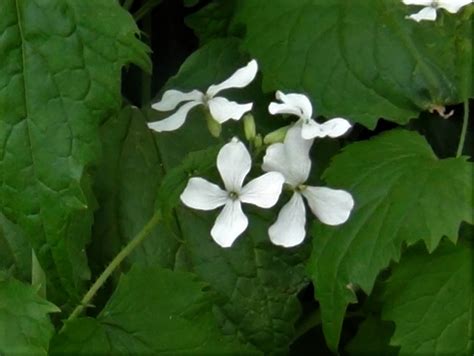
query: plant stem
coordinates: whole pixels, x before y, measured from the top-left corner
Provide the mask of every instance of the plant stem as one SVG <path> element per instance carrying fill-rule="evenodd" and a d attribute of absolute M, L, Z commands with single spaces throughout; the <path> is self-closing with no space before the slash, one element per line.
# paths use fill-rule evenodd
<path fill-rule="evenodd" d="M 32 286 L 35 288 L 39 288 L 37 292 L 40 297 L 46 298 L 46 276 L 43 269 L 42 268 L 36 255 L 34 249 L 32 249 L 32 273 L 31 280 Z"/>
<path fill-rule="evenodd" d="M 159 212 L 155 212 L 153 216 L 137 235 L 118 253 L 108 266 L 102 273 L 81 300 L 81 302 L 73 311 L 67 319 L 66 322 L 71 321 L 81 314 L 83 310 L 87 307 L 96 293 L 104 284 L 109 277 L 120 264 L 136 247 L 140 245 L 143 241 L 151 232 L 160 221 L 161 217 Z"/>
<path fill-rule="evenodd" d="M 463 122 L 462 127 L 461 134 L 457 151 L 456 157 L 460 157 L 462 154 L 464 146 L 464 144 L 467 132 L 469 116 L 469 101 L 467 98 L 464 102 L 464 107 Z"/>

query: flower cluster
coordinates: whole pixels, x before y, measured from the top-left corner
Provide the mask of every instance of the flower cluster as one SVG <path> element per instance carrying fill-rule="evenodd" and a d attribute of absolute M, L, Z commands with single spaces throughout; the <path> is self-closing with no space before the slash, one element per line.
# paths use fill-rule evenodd
<path fill-rule="evenodd" d="M 242 142 L 235 138 L 221 148 L 218 154 L 216 164 L 224 185 L 224 189 L 200 177 L 191 178 L 181 195 L 181 200 L 186 206 L 201 210 L 212 210 L 223 207 L 211 230 L 211 236 L 221 247 L 230 247 L 234 242 L 248 227 L 248 219 L 242 209 L 242 203 L 254 205 L 261 208 L 272 208 L 277 202 L 284 186 L 292 191 L 292 197 L 281 209 L 276 220 L 270 227 L 268 231 L 270 239 L 274 244 L 286 247 L 296 246 L 305 239 L 306 211 L 303 198 L 305 198 L 311 211 L 322 222 L 329 225 L 339 225 L 347 220 L 354 205 L 352 197 L 349 192 L 322 187 L 314 187 L 305 184 L 309 176 L 311 167 L 310 150 L 315 138 L 330 137 L 338 137 L 346 133 L 352 125 L 344 118 L 333 118 L 321 124 L 314 119 L 311 102 L 305 95 L 292 93 L 286 94 L 277 90 L 276 95 L 277 101 L 270 103 L 268 110 L 272 115 L 283 114 L 295 115 L 299 119 L 288 129 L 284 141 L 270 144 L 263 159 L 262 168 L 266 173 L 244 184 L 245 178 L 250 171 L 252 164 L 250 153 Z M 203 105 L 212 119 L 219 124 L 231 119 L 238 120 L 252 109 L 253 103 L 240 104 L 215 95 L 224 89 L 245 87 L 255 78 L 258 68 L 256 60 L 252 60 L 244 67 L 239 69 L 226 80 L 216 85 L 211 85 L 204 94 L 198 90 L 183 92 L 176 90 L 167 90 L 162 99 L 151 107 L 159 111 L 171 111 L 183 103 L 174 114 L 160 121 L 149 123 L 150 128 L 159 132 L 175 130 L 183 125 L 189 111 L 199 105 Z M 250 131 L 247 126 L 249 122 L 254 125 L 253 120 L 246 116 L 246 133 L 255 131 L 255 127 Z"/>

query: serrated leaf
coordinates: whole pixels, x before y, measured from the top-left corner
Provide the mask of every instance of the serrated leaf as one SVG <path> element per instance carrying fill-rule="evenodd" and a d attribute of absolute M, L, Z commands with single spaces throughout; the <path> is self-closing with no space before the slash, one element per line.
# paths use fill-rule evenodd
<path fill-rule="evenodd" d="M 472 281 L 472 270 L 473 250 L 468 246 L 461 244 L 455 246 L 451 243 L 446 241 L 431 255 L 421 246 L 412 249 L 403 255 L 400 264 L 393 269 L 393 274 L 386 283 L 382 309 L 384 319 L 394 321 L 396 326 L 394 334 L 391 339 L 391 344 L 400 346 L 400 355 L 473 355 L 473 330 L 472 321 L 474 297 L 474 291 Z"/>
<path fill-rule="evenodd" d="M 131 17 L 115 0 L 45 1 L 3 0 L 0 21 L 0 112 L 0 208 L 7 217 L 22 227 L 31 240 L 38 257 L 50 280 L 49 289 L 54 298 L 63 301 L 67 295 L 76 297 L 83 281 L 89 277 L 84 248 L 90 234 L 93 206 L 87 169 L 95 160 L 99 149 L 98 124 L 120 108 L 120 79 L 122 65 L 132 61 L 149 69 L 146 47 L 136 37 L 138 30 Z"/>
<path fill-rule="evenodd" d="M 5 280 L 0 278 L 0 353 L 5 356 L 28 355 L 47 355 L 49 341 L 53 334 L 54 330 L 48 316 L 49 313 L 59 312 L 57 307 L 38 296 L 33 288 L 18 281 L 13 279 L 7 279 Z"/>
<path fill-rule="evenodd" d="M 316 297 L 321 304 L 323 327 L 328 343 L 333 349 L 337 348 L 338 341 L 345 310 L 348 304 L 356 301 L 353 288 L 358 286 L 369 295 L 378 273 L 392 261 L 400 258 L 400 249 L 403 243 L 413 244 L 421 238 L 432 252 L 444 235 L 456 242 L 459 227 L 462 221 L 472 222 L 473 215 L 472 198 L 472 180 L 473 166 L 464 157 L 439 160 L 423 137 L 416 133 L 403 130 L 392 130 L 368 141 L 347 145 L 342 153 L 336 156 L 324 176 L 329 187 L 346 189 L 354 195 L 355 208 L 348 222 L 338 227 L 331 227 L 318 224 L 312 229 L 313 250 L 307 267 L 314 281 Z"/>
<path fill-rule="evenodd" d="M 51 355 L 80 353 L 87 354 L 167 354 L 172 355 L 185 354 L 257 354 L 251 347 L 240 344 L 231 336 L 225 336 L 221 334 L 212 311 L 213 296 L 204 291 L 205 285 L 197 280 L 194 275 L 183 272 L 175 272 L 156 267 L 148 268 L 135 266 L 128 274 L 122 277 L 117 289 L 97 319 L 81 318 L 66 324 L 66 329 L 52 340 Z"/>
<path fill-rule="evenodd" d="M 147 126 L 143 115 L 138 108 L 125 107 L 119 115 L 113 117 L 101 126 L 101 140 L 103 148 L 103 155 L 99 163 L 95 179 L 94 189 L 100 206 L 95 216 L 95 222 L 93 232 L 94 239 L 90 248 L 93 259 L 100 271 L 104 268 L 130 239 L 137 234 L 152 216 L 155 211 L 156 192 L 165 174 L 158 150 L 154 140 L 152 132 Z M 180 244 L 165 226 L 159 225 L 153 230 L 148 238 L 127 258 L 128 262 L 139 262 L 146 265 L 159 265 L 169 267 L 173 267 L 177 250 Z M 125 270 L 129 267 L 124 263 Z"/>
<path fill-rule="evenodd" d="M 282 90 L 307 92 L 312 99 L 317 113 L 328 117 L 343 116 L 373 129 L 380 117 L 402 124 L 435 105 L 444 105 L 462 102 L 471 95 L 472 60 L 472 28 L 470 18 L 461 14 L 454 15 L 440 12 L 437 22 L 424 21 L 421 25 L 404 17 L 413 10 L 398 0 L 305 0 L 299 1 L 277 0 L 252 0 L 238 2 L 239 7 L 235 15 L 234 24 L 245 26 L 244 47 L 260 62 L 264 80 L 264 91 Z"/>

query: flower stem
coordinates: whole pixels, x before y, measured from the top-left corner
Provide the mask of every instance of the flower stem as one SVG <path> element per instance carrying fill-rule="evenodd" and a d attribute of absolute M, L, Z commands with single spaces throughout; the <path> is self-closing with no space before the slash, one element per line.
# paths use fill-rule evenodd
<path fill-rule="evenodd" d="M 460 157 L 462 154 L 464 146 L 464 144 L 467 132 L 469 116 L 469 101 L 467 98 L 464 102 L 464 108 L 463 123 L 458 147 L 456 157 Z"/>
<path fill-rule="evenodd" d="M 89 304 L 96 293 L 104 284 L 109 277 L 120 264 L 135 248 L 141 244 L 146 237 L 150 235 L 151 232 L 159 222 L 161 218 L 161 214 L 157 211 L 142 229 L 115 257 L 90 288 L 82 299 L 80 304 L 76 307 L 67 319 L 66 322 L 72 321 L 83 312 L 83 311 Z"/>

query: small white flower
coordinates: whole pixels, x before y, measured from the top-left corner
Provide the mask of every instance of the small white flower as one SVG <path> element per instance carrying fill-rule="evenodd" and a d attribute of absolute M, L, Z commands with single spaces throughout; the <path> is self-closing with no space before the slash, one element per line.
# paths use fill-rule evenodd
<path fill-rule="evenodd" d="M 243 187 L 243 182 L 245 177 L 251 169 L 251 157 L 245 146 L 236 138 L 222 147 L 217 158 L 217 167 L 225 186 L 225 190 L 214 184 L 200 177 L 191 178 L 181 196 L 182 202 L 189 207 L 201 210 L 211 210 L 224 206 L 217 218 L 211 232 L 213 238 L 221 247 L 230 247 L 236 239 L 248 227 L 248 220 L 242 211 L 241 203 L 248 203 L 263 208 L 269 208 L 275 205 L 280 195 L 284 181 L 283 174 L 276 172 L 270 172 L 252 180 Z"/>
<path fill-rule="evenodd" d="M 419 22 L 423 20 L 427 20 L 432 21 L 436 20 L 437 16 L 437 9 L 443 8 L 444 9 L 451 13 L 456 13 L 463 7 L 473 2 L 471 0 L 402 0 L 404 4 L 409 5 L 413 5 L 426 6 L 417 13 L 407 16 L 409 18 L 415 21 Z"/>
<path fill-rule="evenodd" d="M 346 119 L 340 118 L 334 118 L 327 121 L 322 124 L 317 123 L 312 117 L 312 106 L 310 101 L 304 94 L 285 94 L 280 91 L 276 91 L 276 99 L 281 101 L 283 103 L 272 102 L 269 106 L 269 112 L 274 115 L 277 114 L 290 114 L 298 116 L 301 120 L 297 121 L 302 125 L 302 137 L 305 139 L 311 139 L 317 137 L 337 137 L 343 135 L 352 126 Z"/>
<path fill-rule="evenodd" d="M 275 223 L 269 229 L 269 237 L 274 244 L 286 247 L 292 247 L 301 243 L 305 237 L 306 211 L 302 197 L 306 199 L 311 210 L 319 219 L 323 223 L 329 225 L 338 225 L 343 223 L 348 219 L 354 204 L 351 194 L 343 190 L 337 190 L 324 187 L 316 187 L 304 185 L 309 176 L 311 165 L 309 153 L 313 140 L 306 140 L 301 137 L 302 128 L 297 125 L 290 128 L 283 143 L 277 143 L 269 146 L 263 161 L 263 170 L 281 172 L 285 178 L 285 182 L 290 185 L 294 192 L 292 198 L 282 208 Z"/>
<path fill-rule="evenodd" d="M 175 113 L 165 119 L 154 122 L 148 123 L 149 128 L 159 132 L 176 130 L 184 124 L 188 112 L 193 108 L 199 105 L 204 105 L 209 111 L 213 119 L 219 123 L 222 123 L 230 119 L 239 120 L 244 114 L 252 109 L 252 103 L 240 104 L 220 96 L 215 96 L 223 90 L 231 88 L 242 88 L 248 85 L 255 77 L 258 70 L 258 66 L 256 60 L 251 60 L 246 66 L 239 69 L 227 79 L 220 83 L 209 87 L 205 93 L 198 90 L 193 90 L 189 92 L 182 92 L 178 90 L 171 89 L 166 91 L 160 101 L 152 105 L 153 109 L 164 112 L 174 110 L 179 104 L 184 103 Z"/>

